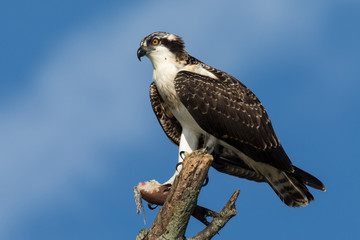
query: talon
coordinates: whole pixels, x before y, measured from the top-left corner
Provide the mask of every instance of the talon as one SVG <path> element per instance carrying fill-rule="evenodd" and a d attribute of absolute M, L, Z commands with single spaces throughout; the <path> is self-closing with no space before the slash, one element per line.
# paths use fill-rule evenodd
<path fill-rule="evenodd" d="M 208 175 L 207 175 L 202 186 L 204 187 L 209 183 L 209 179 Z"/>
<path fill-rule="evenodd" d="M 184 160 L 189 154 L 188 152 L 183 151 L 182 150 L 179 154 L 182 159 Z"/>
<path fill-rule="evenodd" d="M 151 210 L 153 210 L 157 208 L 159 206 L 155 204 L 152 204 L 148 203 L 148 208 Z M 152 206 L 155 205 L 155 207 Z"/>
<path fill-rule="evenodd" d="M 179 171 L 177 170 L 178 168 L 178 167 L 182 165 L 182 162 L 180 162 L 176 164 L 176 171 Z"/>
<path fill-rule="evenodd" d="M 202 148 L 198 149 L 203 153 L 206 154 L 210 153 L 210 149 L 207 147 Z"/>

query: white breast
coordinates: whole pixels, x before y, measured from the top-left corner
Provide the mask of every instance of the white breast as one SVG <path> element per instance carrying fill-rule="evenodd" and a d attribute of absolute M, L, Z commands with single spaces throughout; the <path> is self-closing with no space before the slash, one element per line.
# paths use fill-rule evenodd
<path fill-rule="evenodd" d="M 199 65 L 187 65 L 175 64 L 171 61 L 162 61 L 162 64 L 158 64 L 155 69 L 154 67 L 153 77 L 158 90 L 161 96 L 167 104 L 173 114 L 183 127 L 184 128 L 190 129 L 196 132 L 203 134 L 205 133 L 199 126 L 190 114 L 186 108 L 180 101 L 176 93 L 174 84 L 174 80 L 178 72 L 182 70 L 188 71 L 200 74 L 214 78 L 216 78 L 214 75 Z"/>
<path fill-rule="evenodd" d="M 176 65 L 172 64 L 161 64 L 163 65 L 159 65 L 156 69 L 154 68 L 153 74 L 153 78 L 157 87 L 158 90 L 161 96 L 168 105 L 169 105 L 170 109 L 177 109 L 180 103 L 179 99 L 176 94 L 174 83 L 174 79 L 179 70 L 179 69 Z"/>

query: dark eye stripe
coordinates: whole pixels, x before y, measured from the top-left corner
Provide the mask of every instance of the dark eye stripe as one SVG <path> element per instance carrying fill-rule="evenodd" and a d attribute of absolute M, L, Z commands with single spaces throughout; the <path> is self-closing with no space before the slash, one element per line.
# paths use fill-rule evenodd
<path fill-rule="evenodd" d="M 171 52 L 176 53 L 182 53 L 184 49 L 184 44 L 182 40 L 173 40 L 171 41 L 167 39 L 162 39 L 162 45 L 163 45 L 168 48 Z"/>

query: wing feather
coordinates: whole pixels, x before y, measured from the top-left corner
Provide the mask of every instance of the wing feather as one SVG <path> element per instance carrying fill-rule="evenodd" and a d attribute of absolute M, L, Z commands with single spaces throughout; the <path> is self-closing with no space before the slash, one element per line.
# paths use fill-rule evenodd
<path fill-rule="evenodd" d="M 180 124 L 172 114 L 167 106 L 164 102 L 159 93 L 154 83 L 152 83 L 149 88 L 151 104 L 154 112 L 163 130 L 168 137 L 175 145 L 179 145 L 182 128 Z M 244 162 L 240 159 L 235 156 L 229 156 L 221 154 L 217 155 L 215 153 L 214 158 L 213 167 L 219 171 L 222 172 L 239 177 L 244 178 L 255 181 L 264 181 L 263 176 L 257 173 L 253 170 L 246 166 Z M 212 106 L 213 108 L 216 104 Z"/>
<path fill-rule="evenodd" d="M 158 91 L 154 82 L 152 82 L 149 91 L 152 108 L 162 128 L 167 136 L 175 145 L 179 145 L 182 128 L 180 124 L 177 120 L 173 115 L 168 107 L 161 97 Z"/>
<path fill-rule="evenodd" d="M 207 132 L 224 141 L 238 149 L 256 161 L 265 162 L 285 171 L 293 172 L 292 164 L 282 147 L 274 131 L 269 118 L 264 108 L 259 100 L 252 92 L 236 79 L 225 73 L 217 74 L 218 79 L 213 78 L 188 71 L 180 71 L 175 78 L 174 82 L 176 91 L 181 101 L 201 128 Z"/>

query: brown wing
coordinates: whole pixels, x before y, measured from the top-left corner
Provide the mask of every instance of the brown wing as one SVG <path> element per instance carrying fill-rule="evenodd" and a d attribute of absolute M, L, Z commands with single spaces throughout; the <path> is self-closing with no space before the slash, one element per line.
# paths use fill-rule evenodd
<path fill-rule="evenodd" d="M 151 83 L 149 91 L 150 95 L 150 99 L 153 110 L 161 126 L 165 133 L 168 137 L 174 144 L 178 146 L 179 145 L 182 128 L 180 124 L 170 111 L 167 106 L 164 102 L 159 93 L 154 82 L 152 83 Z"/>
<path fill-rule="evenodd" d="M 161 126 L 168 137 L 175 145 L 179 145 L 182 128 L 180 124 L 172 114 L 162 99 L 156 87 L 155 83 L 150 84 L 150 98 L 153 110 Z M 215 169 L 221 172 L 225 173 L 250 180 L 261 182 L 265 181 L 264 177 L 248 167 L 243 161 L 235 156 L 227 156 L 221 152 L 218 155 L 214 153 L 214 161 L 212 165 Z"/>
<path fill-rule="evenodd" d="M 214 152 L 213 151 L 214 160 L 212 164 L 213 167 L 220 172 L 242 178 L 245 178 L 249 180 L 260 182 L 264 182 L 266 181 L 265 177 L 247 166 L 243 160 L 239 158 L 236 154 L 229 154 L 228 150 L 221 146 L 218 146 Z"/>
<path fill-rule="evenodd" d="M 175 78 L 175 89 L 181 101 L 202 129 L 238 149 L 256 161 L 267 163 L 285 171 L 292 172 L 293 170 L 292 164 L 279 142 L 276 136 L 268 116 L 260 101 L 252 92 L 237 80 L 229 75 L 222 72 L 218 75 L 218 79 L 213 78 L 187 71 L 180 71 Z"/>

